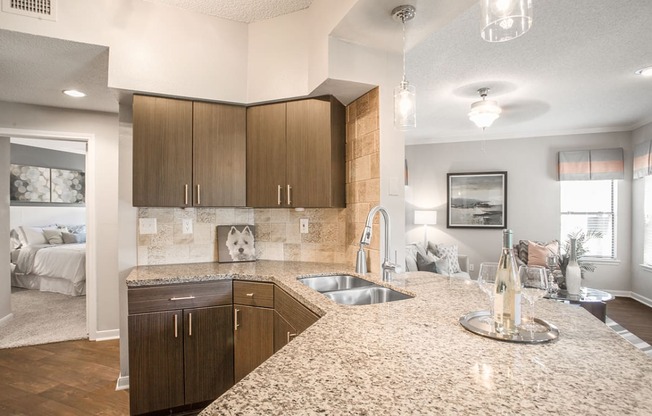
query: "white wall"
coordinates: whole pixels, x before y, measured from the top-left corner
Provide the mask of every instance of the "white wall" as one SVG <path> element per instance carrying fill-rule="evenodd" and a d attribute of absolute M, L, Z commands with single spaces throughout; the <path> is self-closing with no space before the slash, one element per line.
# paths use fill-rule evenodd
<path fill-rule="evenodd" d="M 629 292 L 631 284 L 631 210 L 632 158 L 631 133 L 627 132 L 543 137 L 523 139 L 420 145 L 406 147 L 406 154 L 409 170 L 409 186 L 406 192 L 406 242 L 423 241 L 423 226 L 414 226 L 414 209 L 437 209 L 438 225 L 429 228 L 428 238 L 436 242 L 459 244 L 461 253 L 470 255 L 470 262 L 475 264 L 476 272 L 480 262 L 498 260 L 502 230 L 446 229 L 447 173 L 507 171 L 507 226 L 514 230 L 514 240 L 529 239 L 547 241 L 560 238 L 560 217 L 559 213 L 560 189 L 557 179 L 557 153 L 564 150 L 624 147 L 625 157 L 625 179 L 618 182 L 617 254 L 619 264 L 599 264 L 595 273 L 587 273 L 585 284 L 596 288 Z"/>
<path fill-rule="evenodd" d="M 10 272 L 8 266 L 10 261 L 9 256 L 10 249 L 8 238 L 0 238 L 0 266 L 0 284 L 0 322 L 11 318 L 11 287 Z M 0 137 L 0 172 L 9 172 L 10 158 L 10 141 L 9 137 Z M 4 180 L 0 182 L 0 218 L 9 218 L 9 180 Z M 0 235 L 9 236 L 9 223 L 6 219 L 0 222 Z"/>
<path fill-rule="evenodd" d="M 11 206 L 9 211 L 10 213 L 10 220 L 9 224 L 10 228 L 15 228 L 22 225 L 31 226 L 51 225 L 54 224 L 71 225 L 86 224 L 86 207 L 60 207 L 40 206 L 36 207 L 24 206 Z"/>
<path fill-rule="evenodd" d="M 638 179 L 633 181 L 632 190 L 632 257 L 631 261 L 632 277 L 632 291 L 634 296 L 652 306 L 652 271 L 642 268 L 643 260 L 644 234 L 644 179 Z M 652 122 L 632 132 L 633 146 L 641 142 L 652 139 Z"/>
<path fill-rule="evenodd" d="M 89 237 L 88 250 L 89 266 L 96 271 L 96 291 L 98 295 L 96 309 L 89 311 L 89 319 L 93 319 L 100 337 L 104 331 L 112 334 L 118 327 L 118 197 L 118 115 L 112 114 L 60 109 L 14 103 L 0 102 L 0 129 L 33 130 L 52 132 L 68 136 L 81 135 L 90 135 L 94 137 L 89 143 L 88 167 L 87 174 L 95 181 L 87 183 L 88 199 L 94 201 L 94 212 L 89 212 L 95 221 L 95 229 L 88 228 Z"/>

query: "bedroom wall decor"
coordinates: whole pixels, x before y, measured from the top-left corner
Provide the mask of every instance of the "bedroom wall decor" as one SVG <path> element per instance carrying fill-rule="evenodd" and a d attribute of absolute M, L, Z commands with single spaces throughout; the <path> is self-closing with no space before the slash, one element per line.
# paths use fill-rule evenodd
<path fill-rule="evenodd" d="M 447 228 L 482 228 L 495 229 L 506 228 L 507 220 L 507 172 L 480 172 L 476 173 L 447 173 L 448 183 Z"/>
<path fill-rule="evenodd" d="M 10 164 L 10 203 L 45 204 L 66 204 L 85 205 L 85 172 L 23 165 Z"/>

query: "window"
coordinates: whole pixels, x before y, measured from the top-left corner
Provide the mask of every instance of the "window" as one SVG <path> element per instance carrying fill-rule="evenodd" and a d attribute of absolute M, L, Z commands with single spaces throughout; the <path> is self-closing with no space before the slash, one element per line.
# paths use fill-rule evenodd
<path fill-rule="evenodd" d="M 652 176 L 646 176 L 644 179 L 644 218 L 644 250 L 643 261 L 645 265 L 652 267 Z"/>
<path fill-rule="evenodd" d="M 617 194 L 616 189 L 616 182 L 612 180 L 561 181 L 561 244 L 568 240 L 568 234 L 582 230 L 586 232 L 596 231 L 602 233 L 602 238 L 591 239 L 584 244 L 587 251 L 586 257 L 612 259 L 616 257 L 615 246 L 615 221 Z M 651 240 L 650 257 L 652 257 L 652 235 Z"/>

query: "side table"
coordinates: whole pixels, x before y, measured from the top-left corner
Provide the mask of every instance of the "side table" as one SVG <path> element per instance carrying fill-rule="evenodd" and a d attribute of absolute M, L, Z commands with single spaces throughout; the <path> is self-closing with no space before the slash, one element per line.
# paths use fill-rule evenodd
<path fill-rule="evenodd" d="M 555 293 L 548 294 L 544 297 L 562 302 L 573 304 L 576 304 L 584 308 L 604 323 L 606 320 L 606 312 L 607 302 L 614 299 L 614 296 L 607 292 L 596 289 L 583 287 L 580 295 L 569 295 L 566 290 L 560 290 Z"/>

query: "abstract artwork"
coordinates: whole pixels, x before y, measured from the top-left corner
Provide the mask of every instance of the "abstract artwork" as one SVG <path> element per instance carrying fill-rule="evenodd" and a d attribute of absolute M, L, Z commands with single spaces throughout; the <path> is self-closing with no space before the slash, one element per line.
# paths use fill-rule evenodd
<path fill-rule="evenodd" d="M 448 183 L 447 228 L 506 228 L 507 220 L 507 211 L 506 207 L 507 195 L 507 172 L 485 172 L 481 173 L 447 173 Z"/>
<path fill-rule="evenodd" d="M 10 169 L 10 201 L 18 203 L 44 203 L 85 205 L 85 173 L 80 171 L 11 164 Z"/>

